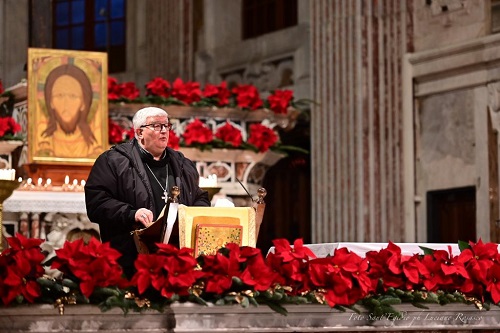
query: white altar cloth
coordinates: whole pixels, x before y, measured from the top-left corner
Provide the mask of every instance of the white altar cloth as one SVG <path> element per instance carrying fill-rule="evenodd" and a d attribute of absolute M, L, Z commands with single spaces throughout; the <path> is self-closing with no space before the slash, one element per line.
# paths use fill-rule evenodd
<path fill-rule="evenodd" d="M 22 191 L 16 190 L 4 203 L 3 208 L 5 212 L 22 213 L 20 212 L 37 213 L 47 213 L 51 212 L 64 213 L 82 213 L 86 214 L 85 197 L 84 192 L 44 191 Z"/>
<path fill-rule="evenodd" d="M 335 243 L 303 244 L 307 247 L 319 258 L 323 258 L 334 253 L 335 249 L 344 248 L 344 247 L 357 254 L 361 257 L 364 257 L 368 251 L 379 251 L 384 248 L 387 248 L 388 243 L 351 242 L 339 242 Z M 435 250 L 443 250 L 448 251 L 448 246 L 450 246 L 453 255 L 458 255 L 460 251 L 458 244 L 436 243 L 394 243 L 401 248 L 401 253 L 404 255 L 423 254 L 424 252 L 421 247 L 429 248 Z M 274 252 L 274 247 L 271 247 L 269 252 Z"/>

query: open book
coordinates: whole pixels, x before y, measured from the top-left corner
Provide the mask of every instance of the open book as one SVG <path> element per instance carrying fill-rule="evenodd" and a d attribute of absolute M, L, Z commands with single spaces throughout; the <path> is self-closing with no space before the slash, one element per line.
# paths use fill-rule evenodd
<path fill-rule="evenodd" d="M 177 199 L 178 191 L 175 193 L 173 188 L 174 198 L 169 197 L 157 220 L 155 221 L 147 227 L 140 229 L 135 229 L 132 233 L 138 253 L 146 254 L 156 252 L 157 248 L 154 244 L 161 243 L 168 244 L 174 224 L 177 218 L 178 203 Z"/>

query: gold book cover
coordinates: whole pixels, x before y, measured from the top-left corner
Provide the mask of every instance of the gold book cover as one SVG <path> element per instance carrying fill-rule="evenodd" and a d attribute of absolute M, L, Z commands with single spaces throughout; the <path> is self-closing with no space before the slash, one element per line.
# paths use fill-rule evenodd
<path fill-rule="evenodd" d="M 235 243 L 241 246 L 242 238 L 243 226 L 239 225 L 217 224 L 198 224 L 196 227 L 195 255 L 195 257 L 202 255 L 212 255 L 229 243 Z"/>

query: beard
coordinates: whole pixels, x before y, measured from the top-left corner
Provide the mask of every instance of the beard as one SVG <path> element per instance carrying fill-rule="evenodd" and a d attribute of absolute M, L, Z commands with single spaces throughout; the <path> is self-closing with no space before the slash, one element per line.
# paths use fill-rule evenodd
<path fill-rule="evenodd" d="M 78 113 L 69 120 L 67 121 L 62 119 L 59 114 L 55 111 L 55 117 L 58 123 L 65 134 L 69 135 L 74 133 L 79 122 L 82 113 L 79 111 Z"/>

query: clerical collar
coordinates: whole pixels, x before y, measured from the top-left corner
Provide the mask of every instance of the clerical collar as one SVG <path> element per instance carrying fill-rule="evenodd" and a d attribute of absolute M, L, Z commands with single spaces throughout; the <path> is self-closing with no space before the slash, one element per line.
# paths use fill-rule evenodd
<path fill-rule="evenodd" d="M 155 160 L 152 154 L 150 153 L 137 143 L 137 145 L 139 149 L 139 153 L 142 161 L 152 166 L 163 166 L 167 164 L 168 162 L 167 154 L 166 153 L 166 148 L 165 150 L 160 158 L 160 160 Z"/>

